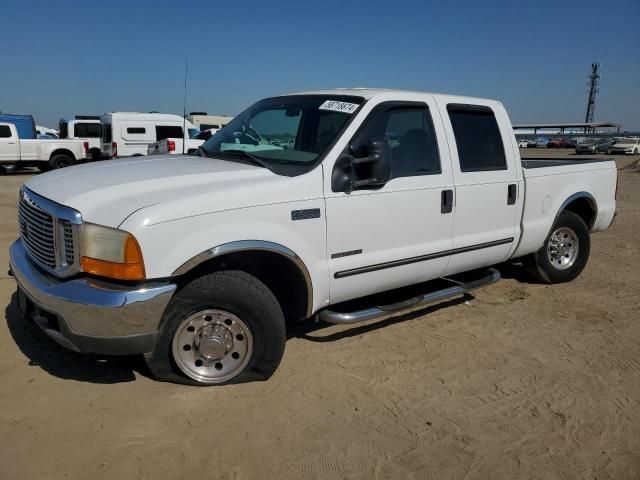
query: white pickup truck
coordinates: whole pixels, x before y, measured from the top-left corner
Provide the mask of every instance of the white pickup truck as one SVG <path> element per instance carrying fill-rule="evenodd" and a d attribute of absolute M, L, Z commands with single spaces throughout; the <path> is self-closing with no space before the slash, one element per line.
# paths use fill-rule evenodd
<path fill-rule="evenodd" d="M 172 155 L 194 153 L 204 142 L 204 140 L 193 138 L 195 139 L 169 138 L 149 144 L 148 148 L 147 155 L 164 155 L 168 154 Z"/>
<path fill-rule="evenodd" d="M 588 263 L 591 233 L 606 229 L 614 219 L 617 173 L 613 160 L 521 160 L 509 118 L 501 102 L 469 97 L 387 90 L 354 89 L 307 92 L 265 99 L 248 108 L 198 150 L 198 155 L 154 157 L 93 163 L 35 177 L 22 186 L 19 205 L 20 238 L 10 247 L 10 269 L 17 282 L 20 310 L 59 343 L 75 351 L 108 354 L 143 353 L 153 374 L 160 380 L 209 385 L 268 378 L 276 369 L 284 352 L 286 324 L 308 318 L 344 325 L 397 314 L 495 282 L 500 275 L 492 266 L 519 257 L 541 281 L 552 283 L 574 280 Z M 289 149 L 272 144 L 274 137 L 296 139 Z"/>
<path fill-rule="evenodd" d="M 42 171 L 61 168 L 73 165 L 78 162 L 86 159 L 88 148 L 88 143 L 78 140 L 44 139 L 20 139 L 15 125 L 8 123 L 0 123 L 0 166 L 6 171 L 12 171 L 24 166 L 36 166 Z"/>

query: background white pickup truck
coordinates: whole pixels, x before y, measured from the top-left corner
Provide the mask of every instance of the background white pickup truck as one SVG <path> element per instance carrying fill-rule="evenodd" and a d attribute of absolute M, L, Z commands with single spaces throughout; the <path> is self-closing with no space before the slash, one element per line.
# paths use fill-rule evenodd
<path fill-rule="evenodd" d="M 10 250 L 11 270 L 17 281 L 21 308 L 58 342 L 76 351 L 119 354 L 144 353 L 151 371 L 161 380 L 200 384 L 217 384 L 267 378 L 276 370 L 284 351 L 286 323 L 311 318 L 337 323 L 352 323 L 404 312 L 497 281 L 500 274 L 490 266 L 518 257 L 542 282 L 569 282 L 584 270 L 590 251 L 590 233 L 606 229 L 614 218 L 617 175 L 614 161 L 594 159 L 569 161 L 521 160 L 510 122 L 502 103 L 486 99 L 403 91 L 354 89 L 310 92 L 265 99 L 250 107 L 204 144 L 196 156 L 144 158 L 75 166 L 71 176 L 57 171 L 30 179 L 20 191 L 20 237 Z"/>
<path fill-rule="evenodd" d="M 87 157 L 94 161 L 101 160 L 101 131 L 100 117 L 96 116 L 81 115 L 77 115 L 73 120 L 60 119 L 59 124 L 59 138 L 64 139 L 74 139 L 86 142 L 88 146 Z"/>
<path fill-rule="evenodd" d="M 204 140 L 198 139 L 169 138 L 152 143 L 148 147 L 147 155 L 157 155 L 170 154 L 174 155 L 179 154 L 187 154 L 195 152 L 204 142 Z"/>
<path fill-rule="evenodd" d="M 86 158 L 88 147 L 88 143 L 78 140 L 44 139 L 20 139 L 15 126 L 10 123 L 0 123 L 0 166 L 9 171 L 25 166 L 36 166 L 43 171 L 70 166 Z"/>

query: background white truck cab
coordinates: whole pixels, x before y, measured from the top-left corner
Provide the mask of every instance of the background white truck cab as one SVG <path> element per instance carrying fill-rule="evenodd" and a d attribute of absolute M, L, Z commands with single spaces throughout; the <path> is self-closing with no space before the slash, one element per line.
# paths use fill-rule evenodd
<path fill-rule="evenodd" d="M 201 131 L 209 130 L 212 134 L 215 133 L 231 121 L 233 117 L 214 115 L 209 115 L 205 112 L 192 112 L 185 117 L 189 121 Z"/>
<path fill-rule="evenodd" d="M 88 143 L 88 156 L 93 160 L 100 160 L 101 156 L 101 125 L 99 116 L 78 115 L 72 120 L 61 119 L 59 122 L 59 137 L 63 139 L 74 139 L 81 140 Z"/>
<path fill-rule="evenodd" d="M 149 144 L 168 138 L 191 138 L 198 134 L 198 129 L 187 120 L 177 115 L 156 113 L 119 112 L 106 113 L 101 116 L 102 131 L 101 148 L 102 156 L 108 158 L 147 155 Z"/>
<path fill-rule="evenodd" d="M 73 350 L 103 353 L 144 353 L 150 369 L 158 379 L 195 384 L 218 384 L 270 377 L 284 353 L 286 323 L 313 317 L 332 323 L 351 323 L 391 315 L 460 294 L 498 280 L 500 274 L 490 266 L 518 257 L 538 279 L 549 283 L 566 282 L 578 276 L 588 261 L 591 233 L 608 228 L 615 213 L 616 164 L 603 159 L 560 161 L 543 159 L 522 161 L 507 113 L 500 102 L 470 97 L 390 90 L 340 89 L 286 95 L 258 101 L 200 147 L 198 155 L 153 157 L 87 165 L 76 168 L 72 177 L 53 173 L 32 179 L 22 188 L 21 238 L 10 247 L 11 266 L 25 308 L 50 336 Z M 36 208 L 68 234 L 69 243 L 30 243 L 29 209 Z"/>
<path fill-rule="evenodd" d="M 69 166 L 85 159 L 88 145 L 82 141 L 76 140 L 44 139 L 21 139 L 14 124 L 0 122 L 0 165 L 6 170 L 13 170 L 26 166 L 36 166 L 43 171 Z"/>

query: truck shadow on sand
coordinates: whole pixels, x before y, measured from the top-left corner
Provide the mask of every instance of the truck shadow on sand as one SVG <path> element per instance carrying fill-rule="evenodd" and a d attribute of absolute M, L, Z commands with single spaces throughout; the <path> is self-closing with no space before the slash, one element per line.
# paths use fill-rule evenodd
<path fill-rule="evenodd" d="M 111 384 L 136 381 L 136 372 L 144 376 L 149 376 L 141 356 L 114 357 L 79 354 L 65 349 L 57 344 L 51 339 L 33 322 L 22 318 L 18 309 L 17 296 L 15 292 L 5 310 L 5 317 L 10 334 L 21 351 L 28 359 L 28 364 L 33 367 L 38 367 L 59 378 L 99 384 Z"/>
<path fill-rule="evenodd" d="M 29 366 L 38 367 L 58 378 L 98 384 L 112 384 L 135 381 L 137 376 L 152 378 L 141 355 L 129 356 L 103 356 L 75 353 L 60 346 L 51 339 L 32 321 L 23 319 L 19 312 L 15 292 L 5 310 L 5 317 L 10 334 L 18 347 L 27 358 Z M 471 293 L 466 294 L 406 313 L 358 324 L 338 326 L 323 322 L 317 322 L 310 319 L 287 326 L 287 340 L 294 338 L 320 343 L 331 342 L 362 335 L 400 323 L 422 317 L 440 310 L 453 307 L 475 299 Z M 512 270 L 507 269 L 504 278 L 516 278 L 523 274 L 517 267 Z M 501 265 L 501 271 L 505 272 L 505 265 Z"/>

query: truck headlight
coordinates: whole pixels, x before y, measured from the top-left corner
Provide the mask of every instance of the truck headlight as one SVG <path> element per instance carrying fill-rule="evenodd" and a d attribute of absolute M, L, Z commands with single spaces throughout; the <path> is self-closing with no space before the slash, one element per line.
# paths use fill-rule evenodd
<path fill-rule="evenodd" d="M 137 240 L 128 232 L 121 230 L 89 223 L 83 223 L 80 229 L 80 254 L 82 271 L 91 274 L 121 280 L 145 280 L 145 272 L 142 254 Z"/>

